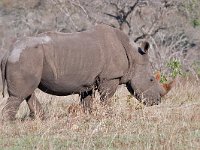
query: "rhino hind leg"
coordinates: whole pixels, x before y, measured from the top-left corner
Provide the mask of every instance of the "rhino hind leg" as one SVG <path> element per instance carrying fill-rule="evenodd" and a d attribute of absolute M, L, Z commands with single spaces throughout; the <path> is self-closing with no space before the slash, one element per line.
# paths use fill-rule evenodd
<path fill-rule="evenodd" d="M 118 79 L 114 79 L 114 80 L 103 81 L 102 84 L 101 82 L 98 88 L 98 90 L 100 94 L 100 99 L 102 103 L 102 104 L 106 104 L 109 103 L 109 99 L 113 96 L 116 91 L 119 84 L 119 80 Z"/>
<path fill-rule="evenodd" d="M 33 92 L 34 94 L 34 91 L 38 86 L 40 82 L 40 77 L 38 77 L 34 75 L 18 72 L 17 68 L 16 70 L 12 69 L 7 76 L 7 84 L 9 97 L 8 98 L 5 106 L 2 111 L 4 121 L 5 120 L 11 120 L 9 121 L 15 120 L 15 116 L 18 110 L 21 103 L 25 100 L 29 98 L 30 100 L 29 105 L 34 102 L 36 101 Z"/>
<path fill-rule="evenodd" d="M 81 103 L 83 107 L 85 113 L 90 112 L 88 113 L 92 113 L 93 98 L 92 96 L 93 94 L 93 90 L 89 91 L 83 92 L 81 94 Z"/>
<path fill-rule="evenodd" d="M 10 96 L 7 100 L 5 107 L 2 109 L 2 112 L 3 120 L 10 121 L 14 121 L 16 119 L 15 116 L 18 110 L 20 105 L 23 101 L 23 99 L 13 96 Z"/>
<path fill-rule="evenodd" d="M 23 99 L 17 97 L 11 96 L 7 99 L 7 101 L 5 106 L 2 110 L 3 120 L 12 121 L 14 121 L 15 120 L 15 116 L 18 110 L 20 105 L 23 101 Z"/>
<path fill-rule="evenodd" d="M 31 94 L 27 99 L 26 97 L 26 101 L 30 110 L 30 114 L 29 115 L 30 118 L 35 119 L 36 116 L 42 119 L 44 119 L 44 112 L 40 103 L 35 95 L 35 93 Z"/>
<path fill-rule="evenodd" d="M 37 80 L 24 80 L 24 78 L 32 79 L 30 78 L 33 76 L 25 76 L 24 74 L 23 78 L 15 80 L 12 79 L 14 78 L 9 78 L 8 87 L 8 92 L 9 96 L 7 100 L 6 104 L 2 111 L 4 121 L 5 120 L 11 121 L 15 120 L 15 116 L 18 110 L 20 105 L 24 100 L 29 99 L 28 101 L 30 100 L 30 102 L 28 102 L 29 107 L 29 108 L 33 108 L 29 106 L 35 102 L 36 102 L 36 98 L 33 93 L 34 93 L 34 91 L 37 87 L 39 85 L 40 79 L 39 77 Z M 38 107 L 37 105 L 36 109 Z"/>

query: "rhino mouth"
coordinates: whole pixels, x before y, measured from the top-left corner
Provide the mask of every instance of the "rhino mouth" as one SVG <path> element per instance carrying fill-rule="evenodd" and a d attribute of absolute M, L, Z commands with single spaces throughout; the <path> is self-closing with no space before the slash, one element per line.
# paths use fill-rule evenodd
<path fill-rule="evenodd" d="M 138 101 L 143 103 L 144 105 L 149 106 L 158 105 L 161 101 L 161 100 L 160 98 L 157 98 L 156 101 L 153 97 L 145 98 L 149 96 L 146 95 L 145 97 L 145 94 L 141 92 L 140 93 L 137 89 L 136 91 L 134 88 L 133 89 L 130 82 L 129 81 L 126 85 L 126 86 L 128 90 Z"/>
<path fill-rule="evenodd" d="M 126 86 L 128 90 L 137 100 L 141 102 L 142 101 L 142 97 L 143 97 L 141 93 L 140 92 L 136 92 L 132 87 L 130 82 L 129 81 L 126 85 Z"/>

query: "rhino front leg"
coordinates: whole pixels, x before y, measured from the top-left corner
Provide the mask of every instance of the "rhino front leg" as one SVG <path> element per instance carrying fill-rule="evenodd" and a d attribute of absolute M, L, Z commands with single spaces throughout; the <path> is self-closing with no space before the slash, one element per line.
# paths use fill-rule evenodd
<path fill-rule="evenodd" d="M 107 101 L 113 96 L 116 91 L 119 84 L 119 80 L 117 79 L 113 80 L 103 81 L 102 84 L 101 82 L 98 88 L 98 90 L 100 94 L 100 98 L 101 102 L 105 104 L 109 102 Z"/>
<path fill-rule="evenodd" d="M 34 117 L 37 116 L 42 119 L 44 119 L 44 112 L 40 103 L 35 95 L 35 93 L 32 94 L 26 99 L 28 106 L 30 110 L 30 115 L 29 115 L 32 119 L 36 118 Z"/>
<path fill-rule="evenodd" d="M 7 99 L 7 101 L 5 106 L 2 110 L 3 120 L 13 121 L 15 120 L 15 116 L 18 110 L 20 105 L 23 101 L 23 99 L 17 97 L 11 96 Z"/>
<path fill-rule="evenodd" d="M 86 113 L 87 112 L 91 113 L 92 111 L 93 100 L 92 93 L 93 95 L 93 90 L 89 91 L 83 92 L 81 94 L 81 103 L 83 106 L 84 112 Z"/>

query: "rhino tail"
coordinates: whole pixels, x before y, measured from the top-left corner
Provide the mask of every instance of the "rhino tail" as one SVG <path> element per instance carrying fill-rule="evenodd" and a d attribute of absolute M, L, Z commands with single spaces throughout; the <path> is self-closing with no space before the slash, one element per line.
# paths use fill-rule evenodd
<path fill-rule="evenodd" d="M 4 98 L 5 96 L 5 91 L 6 77 L 6 67 L 8 55 L 8 53 L 6 53 L 6 54 L 2 59 L 1 64 L 1 68 L 2 82 L 2 94 Z"/>

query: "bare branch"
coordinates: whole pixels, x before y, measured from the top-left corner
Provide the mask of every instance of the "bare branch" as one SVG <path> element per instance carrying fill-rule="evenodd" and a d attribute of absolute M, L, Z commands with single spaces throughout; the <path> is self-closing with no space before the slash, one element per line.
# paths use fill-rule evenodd
<path fill-rule="evenodd" d="M 122 30 L 123 30 L 123 26 L 126 25 L 127 25 L 129 29 L 129 33 L 128 34 L 130 35 L 132 31 L 131 30 L 131 26 L 130 21 L 127 20 L 129 19 L 127 19 L 131 13 L 135 10 L 137 6 L 144 4 L 147 4 L 145 3 L 144 2 L 140 0 L 136 0 L 134 4 L 127 8 L 128 9 L 127 12 L 125 7 L 121 8 L 119 7 L 117 3 L 113 3 L 113 2 L 109 4 L 112 5 L 116 10 L 115 15 L 108 13 L 103 13 L 105 14 L 117 20 L 117 21 L 119 25 L 119 29 Z"/>
<path fill-rule="evenodd" d="M 81 4 L 79 0 L 77 1 L 79 2 L 73 2 L 75 1 L 72 2 L 70 1 L 72 5 L 79 7 L 85 14 L 87 17 L 88 18 L 90 18 L 87 11 L 86 10 Z"/>
<path fill-rule="evenodd" d="M 59 5 L 59 7 L 58 7 L 60 11 L 66 15 L 68 18 L 69 16 L 70 21 L 72 24 L 75 30 L 78 30 L 78 28 L 74 21 L 73 20 L 68 10 L 68 8 L 67 10 L 64 6 L 63 8 L 61 1 L 60 3 L 60 0 L 51 0 L 55 5 Z"/>

